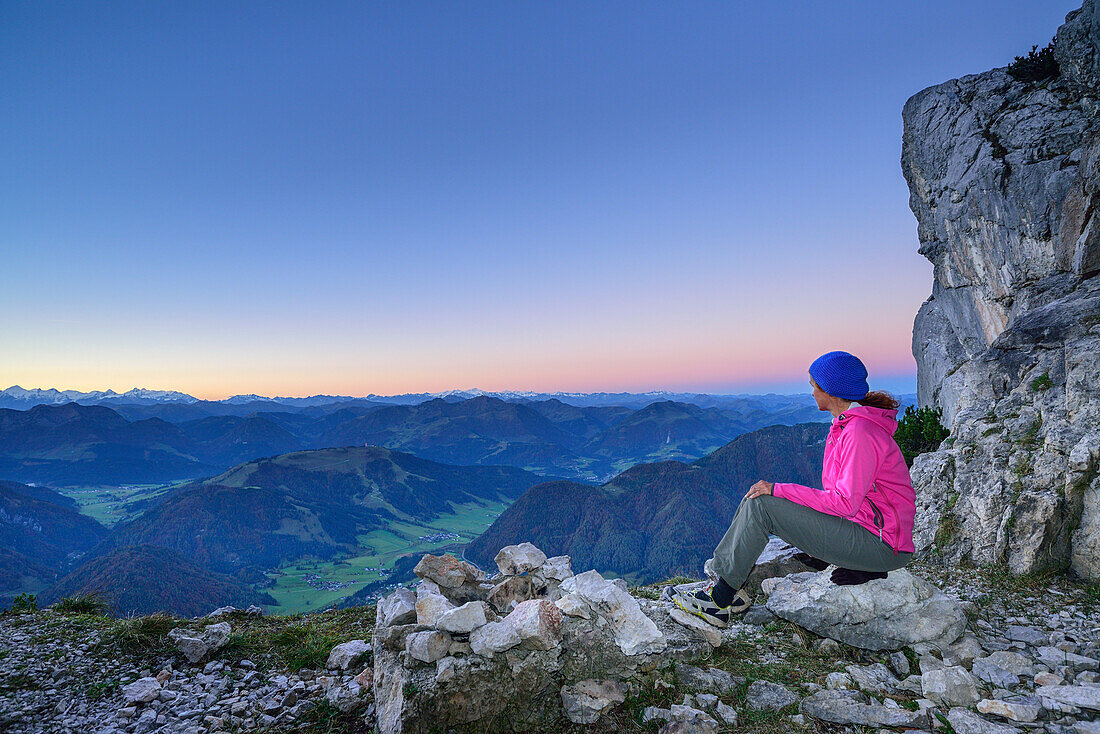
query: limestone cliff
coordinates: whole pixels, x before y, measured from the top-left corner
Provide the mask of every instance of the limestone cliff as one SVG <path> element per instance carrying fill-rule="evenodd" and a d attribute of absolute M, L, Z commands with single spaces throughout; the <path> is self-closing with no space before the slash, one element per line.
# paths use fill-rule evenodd
<path fill-rule="evenodd" d="M 920 250 L 934 265 L 933 291 L 916 316 L 912 348 L 918 365 L 918 395 L 921 405 L 941 405 L 952 434 L 941 450 L 918 458 L 912 473 L 918 493 L 917 546 L 952 561 L 1007 564 L 1015 574 L 1069 567 L 1090 580 L 1100 580 L 1100 387 L 1100 193 L 1100 142 L 1097 99 L 1100 88 L 1100 4 L 1087 0 L 1058 30 L 1054 47 L 1060 75 L 1037 82 L 1016 80 L 1005 67 L 948 81 L 917 93 L 905 104 L 902 167 L 911 192 L 910 205 L 917 218 Z"/>

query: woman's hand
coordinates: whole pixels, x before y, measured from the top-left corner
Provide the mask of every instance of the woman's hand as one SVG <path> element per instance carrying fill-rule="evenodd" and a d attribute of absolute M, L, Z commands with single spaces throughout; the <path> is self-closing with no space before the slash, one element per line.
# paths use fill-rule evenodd
<path fill-rule="evenodd" d="M 773 483 L 762 480 L 755 483 L 746 494 L 746 498 L 752 498 L 764 495 L 772 495 L 773 493 L 774 483 Z"/>

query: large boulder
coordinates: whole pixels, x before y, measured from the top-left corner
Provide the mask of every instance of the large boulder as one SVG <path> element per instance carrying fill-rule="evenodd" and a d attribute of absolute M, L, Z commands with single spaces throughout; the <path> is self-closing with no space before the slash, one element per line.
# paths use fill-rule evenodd
<path fill-rule="evenodd" d="M 745 588 L 752 595 L 759 591 L 761 584 L 765 579 L 783 577 L 796 573 L 814 570 L 794 557 L 802 551 L 778 538 L 771 538 L 758 558 L 747 579 Z"/>
<path fill-rule="evenodd" d="M 831 582 L 829 571 L 817 573 L 808 572 L 766 581 L 762 588 L 769 595 L 766 606 L 774 614 L 818 634 L 853 646 L 871 650 L 895 650 L 922 642 L 943 648 L 955 641 L 964 631 L 967 619 L 961 605 L 924 580 L 904 570 L 891 571 L 886 579 L 876 579 L 860 585 L 839 586 Z"/>

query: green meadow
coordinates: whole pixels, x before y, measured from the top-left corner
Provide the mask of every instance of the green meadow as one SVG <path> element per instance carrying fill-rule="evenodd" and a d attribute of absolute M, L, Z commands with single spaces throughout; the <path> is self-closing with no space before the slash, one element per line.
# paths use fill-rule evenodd
<path fill-rule="evenodd" d="M 60 493 L 77 501 L 81 513 L 94 519 L 107 527 L 112 527 L 119 522 L 131 519 L 141 512 L 134 506 L 139 501 L 163 495 L 171 489 L 186 482 L 180 482 L 175 484 L 155 484 L 115 486 L 73 487 L 55 489 Z"/>
<path fill-rule="evenodd" d="M 367 584 L 385 578 L 381 570 L 392 569 L 395 561 L 405 555 L 431 553 L 443 547 L 463 546 L 482 533 L 507 506 L 504 502 L 471 502 L 452 506 L 454 511 L 427 522 L 396 521 L 384 530 L 375 530 L 359 536 L 360 554 L 336 560 L 322 560 L 306 558 L 284 564 L 267 575 L 275 584 L 263 590 L 277 599 L 277 605 L 268 607 L 267 611 L 278 614 L 290 614 L 320 609 L 357 591 Z M 326 588 L 343 584 L 338 588 Z"/>

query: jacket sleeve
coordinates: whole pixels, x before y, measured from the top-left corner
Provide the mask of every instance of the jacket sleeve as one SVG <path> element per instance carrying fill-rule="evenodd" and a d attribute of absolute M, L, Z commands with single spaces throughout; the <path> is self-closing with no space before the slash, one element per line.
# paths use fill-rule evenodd
<path fill-rule="evenodd" d="M 825 478 L 825 487 L 823 491 L 791 483 L 775 483 L 772 495 L 793 501 L 819 511 L 842 517 L 853 517 L 860 507 L 874 480 L 877 463 L 877 450 L 869 436 L 857 430 L 848 430 L 839 441 L 837 448 L 838 456 L 838 467 L 834 476 Z"/>

